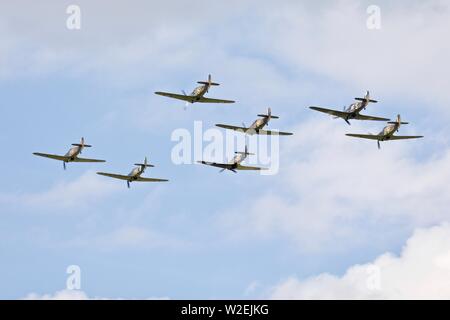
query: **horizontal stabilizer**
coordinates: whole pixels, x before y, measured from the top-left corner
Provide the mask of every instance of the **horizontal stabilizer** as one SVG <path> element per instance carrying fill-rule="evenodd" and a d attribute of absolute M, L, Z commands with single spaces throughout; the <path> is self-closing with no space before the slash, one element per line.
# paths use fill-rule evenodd
<path fill-rule="evenodd" d="M 398 122 L 396 121 L 390 121 L 387 123 L 392 124 L 398 124 Z M 400 122 L 400 124 L 404 124 L 405 125 L 410 123 L 408 122 Z"/>
<path fill-rule="evenodd" d="M 154 165 L 150 164 L 135 163 L 134 165 L 138 166 L 149 167 L 154 167 Z"/>
<path fill-rule="evenodd" d="M 84 144 L 85 145 L 79 144 L 72 144 L 73 146 L 86 147 L 92 147 L 92 145 Z"/>
<path fill-rule="evenodd" d="M 355 98 L 355 100 L 360 101 L 367 101 L 372 103 L 376 103 L 378 102 L 377 100 L 362 98 Z"/>
<path fill-rule="evenodd" d="M 211 83 L 204 81 L 198 81 L 197 83 L 205 85 L 217 86 L 221 85 L 219 83 L 211 82 Z"/>
<path fill-rule="evenodd" d="M 263 117 L 268 118 L 269 116 L 270 115 L 263 114 L 259 114 L 256 116 L 261 117 Z M 279 119 L 279 117 L 277 116 L 271 115 L 270 117 L 273 119 Z"/>
<path fill-rule="evenodd" d="M 235 152 L 235 154 L 239 154 L 250 155 L 256 155 L 254 153 L 244 152 Z"/>

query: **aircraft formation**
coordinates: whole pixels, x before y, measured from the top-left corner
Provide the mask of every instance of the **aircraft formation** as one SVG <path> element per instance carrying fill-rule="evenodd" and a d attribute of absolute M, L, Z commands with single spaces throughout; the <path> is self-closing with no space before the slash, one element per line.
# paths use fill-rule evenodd
<path fill-rule="evenodd" d="M 412 139 L 421 138 L 424 136 L 404 136 L 394 135 L 399 129 L 401 125 L 409 123 L 407 122 L 402 122 L 399 114 L 395 122 L 387 118 L 363 115 L 360 112 L 366 109 L 369 103 L 378 103 L 371 98 L 368 90 L 366 94 L 363 98 L 355 98 L 355 102 L 346 107 L 342 111 L 315 106 L 310 106 L 311 109 L 317 111 L 333 116 L 335 118 L 340 118 L 350 125 L 350 120 L 362 120 L 387 121 L 388 125 L 378 134 L 346 134 L 347 136 L 365 139 L 377 140 L 379 150 L 381 141 Z M 182 91 L 183 94 L 157 91 L 155 94 L 175 99 L 184 101 L 188 104 L 199 103 L 235 103 L 234 100 L 219 99 L 204 97 L 211 87 L 220 85 L 213 81 L 210 74 L 207 81 L 198 81 L 199 86 L 194 89 L 190 95 Z M 240 132 L 249 135 L 278 135 L 285 136 L 292 135 L 293 133 L 274 130 L 266 130 L 264 129 L 272 119 L 279 119 L 279 117 L 272 115 L 271 107 L 267 109 L 267 114 L 258 114 L 258 118 L 248 128 L 243 122 L 242 126 L 238 126 L 225 124 L 216 124 L 217 127 Z M 64 170 L 66 170 L 66 164 L 73 162 L 98 163 L 107 161 L 104 160 L 79 157 L 83 150 L 92 146 L 85 143 L 84 137 L 82 137 L 80 143 L 74 143 L 67 153 L 62 155 L 35 152 L 34 155 L 60 161 L 62 161 Z M 141 176 L 147 168 L 155 166 L 147 162 L 146 156 L 143 163 L 135 163 L 135 168 L 127 175 L 103 172 L 96 172 L 99 175 L 121 180 L 126 181 L 128 189 L 131 182 L 165 182 L 170 180 L 157 178 L 146 178 Z M 236 151 L 233 159 L 227 163 L 220 163 L 204 161 L 197 161 L 198 163 L 222 169 L 219 172 L 227 170 L 237 173 L 238 170 L 268 170 L 265 168 L 242 165 L 241 163 L 250 155 L 255 155 L 248 151 L 248 146 L 246 145 L 244 151 Z"/>
<path fill-rule="evenodd" d="M 378 101 L 371 99 L 368 90 L 363 98 L 355 98 L 356 102 L 351 104 L 342 111 L 314 106 L 310 106 L 310 109 L 331 115 L 335 118 L 342 118 L 347 124 L 351 124 L 349 120 L 353 119 L 356 120 L 364 120 L 387 121 L 388 125 L 384 127 L 380 133 L 376 134 L 355 134 L 351 133 L 345 135 L 347 136 L 365 139 L 375 140 L 377 141 L 378 149 L 380 149 L 380 141 L 415 139 L 424 137 L 422 136 L 405 136 L 393 135 L 400 130 L 399 129 L 402 124 L 408 124 L 408 122 L 402 122 L 400 114 L 397 115 L 396 121 L 389 121 L 391 119 L 372 116 L 369 116 L 360 114 L 361 111 L 366 109 L 369 103 L 377 103 Z"/>

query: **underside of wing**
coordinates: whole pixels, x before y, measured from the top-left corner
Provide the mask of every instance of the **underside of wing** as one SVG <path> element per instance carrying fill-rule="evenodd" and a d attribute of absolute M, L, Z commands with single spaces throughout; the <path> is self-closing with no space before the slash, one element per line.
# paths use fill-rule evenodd
<path fill-rule="evenodd" d="M 221 124 L 216 124 L 217 127 L 221 127 L 221 128 L 233 130 L 238 131 L 246 131 L 248 128 L 236 126 Z"/>
<path fill-rule="evenodd" d="M 95 159 L 81 158 L 77 157 L 72 161 L 75 162 L 91 162 L 95 163 L 102 162 L 106 162 L 105 160 Z"/>
<path fill-rule="evenodd" d="M 146 182 L 163 182 L 170 181 L 166 179 L 150 178 L 138 177 L 135 181 Z"/>
<path fill-rule="evenodd" d="M 130 180 L 130 176 L 124 175 L 115 174 L 102 172 L 97 172 L 97 174 L 104 176 L 105 176 L 117 179 L 124 180 Z"/>
<path fill-rule="evenodd" d="M 193 98 L 192 96 L 179 94 L 163 92 L 155 92 L 155 94 L 172 98 L 180 100 L 187 101 L 192 103 L 193 102 Z"/>
<path fill-rule="evenodd" d="M 230 164 L 226 164 L 211 162 L 202 161 L 198 161 L 198 163 L 200 163 L 206 165 L 212 166 L 225 169 L 231 169 L 232 167 L 232 165 Z"/>
<path fill-rule="evenodd" d="M 250 166 L 238 165 L 236 169 L 239 170 L 267 170 L 267 168 L 263 168 Z"/>
<path fill-rule="evenodd" d="M 382 121 L 390 121 L 390 119 L 386 118 L 377 117 L 364 115 L 359 114 L 355 116 L 354 119 L 359 120 L 365 120 Z"/>
<path fill-rule="evenodd" d="M 334 116 L 338 117 L 345 118 L 348 116 L 348 113 L 346 112 L 335 110 L 319 107 L 313 106 L 308 107 L 313 110 L 328 114 Z"/>
<path fill-rule="evenodd" d="M 383 137 L 378 135 L 362 134 L 346 134 L 347 136 L 359 138 L 375 140 L 381 140 L 381 137 Z"/>
<path fill-rule="evenodd" d="M 388 139 L 391 140 L 399 140 L 412 139 L 423 138 L 423 136 L 392 136 Z"/>
<path fill-rule="evenodd" d="M 256 133 L 262 135 L 293 135 L 293 133 L 277 131 L 268 130 L 264 130 L 260 129 L 261 130 L 256 130 Z"/>
<path fill-rule="evenodd" d="M 55 155 L 51 154 L 39 153 L 35 152 L 37 153 L 33 153 L 34 155 L 48 158 L 62 161 L 66 161 L 70 158 L 66 156 Z"/>
<path fill-rule="evenodd" d="M 218 99 L 203 97 L 199 98 L 201 99 L 196 100 L 196 102 L 205 103 L 235 103 L 235 101 L 231 100 Z"/>

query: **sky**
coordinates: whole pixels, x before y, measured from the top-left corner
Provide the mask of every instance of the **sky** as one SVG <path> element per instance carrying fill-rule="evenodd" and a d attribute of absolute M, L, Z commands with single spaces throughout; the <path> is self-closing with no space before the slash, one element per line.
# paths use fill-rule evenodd
<path fill-rule="evenodd" d="M 165 1 L 47 0 L 38 2 L 21 0 L 0 3 L 0 142 L 2 146 L 0 194 L 0 298 L 7 299 L 337 299 L 367 299 L 450 298 L 450 139 L 449 43 L 450 5 L 447 1 L 278 1 Z M 195 164 L 175 164 L 171 155 L 176 143 L 171 136 L 176 129 L 186 129 L 194 136 L 194 123 L 200 120 L 204 131 L 218 123 L 249 124 L 269 107 L 281 118 L 270 123 L 269 128 L 293 132 L 293 136 L 279 138 L 279 171 L 272 176 L 249 172 L 234 174 Z M 307 109 L 311 104 L 340 109 L 368 91 L 380 102 L 368 106 L 365 114 L 393 118 L 398 114 L 410 124 L 401 127 L 399 134 L 424 135 L 424 139 L 386 142 L 379 151 L 375 142 L 348 138 L 345 133 L 376 133 L 383 128 L 383 122 L 344 122 Z M 154 91 L 189 92 L 209 74 L 222 85 L 212 88 L 207 96 L 237 100 L 233 105 L 196 104 L 187 106 L 182 102 L 155 95 Z M 59 162 L 33 156 L 33 151 L 62 154 L 83 136 L 94 147 L 84 150 L 83 156 L 108 160 L 103 164 L 69 164 L 65 172 Z M 165 184 L 133 184 L 129 190 L 123 182 L 96 175 L 96 171 L 127 173 L 147 156 L 154 166 L 143 175 L 171 180 Z M 80 10 L 80 29 L 67 29 L 68 7 L 76 4 Z M 75 264 L 81 271 L 79 288 L 69 291 L 67 267 Z M 380 28 L 370 28 L 375 8 Z"/>

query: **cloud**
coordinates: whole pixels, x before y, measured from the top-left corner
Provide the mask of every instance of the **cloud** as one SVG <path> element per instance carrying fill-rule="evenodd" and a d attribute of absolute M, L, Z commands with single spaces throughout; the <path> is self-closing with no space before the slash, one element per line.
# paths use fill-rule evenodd
<path fill-rule="evenodd" d="M 177 248 L 189 246 L 188 241 L 183 241 L 168 233 L 156 231 L 142 226 L 136 226 L 130 225 L 126 226 L 122 226 L 112 231 L 98 235 L 86 234 L 80 235 L 62 245 L 68 246 L 97 248 L 103 250 L 139 249 L 170 248 Z"/>
<path fill-rule="evenodd" d="M 271 34 L 266 36 L 272 41 L 262 42 L 266 45 L 264 49 L 273 54 L 275 58 L 292 66 L 299 72 L 305 69 L 326 77 L 362 90 L 366 88 L 376 88 L 377 94 L 403 96 L 408 101 L 414 101 L 413 97 L 433 104 L 443 112 L 448 112 L 447 106 L 450 99 L 447 88 L 447 75 L 450 70 L 447 58 L 450 53 L 450 43 L 441 41 L 445 37 L 450 25 L 450 6 L 448 2 L 438 1 L 415 1 L 406 7 L 398 3 L 383 1 L 376 2 L 381 12 L 381 30 L 370 30 L 366 26 L 368 2 L 362 1 L 340 1 L 323 3 L 315 8 L 307 7 L 299 2 L 295 4 L 290 2 L 278 5 L 277 10 L 268 15 L 263 30 L 270 30 Z"/>
<path fill-rule="evenodd" d="M 93 171 L 88 171 L 72 181 L 58 182 L 48 190 L 34 193 L 16 194 L 6 194 L 0 195 L 0 203 L 12 206 L 24 206 L 37 209 L 60 210 L 71 208 L 71 209 L 90 206 L 89 205 L 104 198 L 118 190 L 120 186 L 98 176 Z"/>
<path fill-rule="evenodd" d="M 273 288 L 270 297 L 274 299 L 450 299 L 450 225 L 447 223 L 426 229 L 418 229 L 407 241 L 400 255 L 396 256 L 390 253 L 386 253 L 378 257 L 372 262 L 360 265 L 355 265 L 347 269 L 343 276 L 337 276 L 325 273 L 302 280 L 292 277 L 282 282 Z"/>
<path fill-rule="evenodd" d="M 106 298 L 98 297 L 90 298 L 84 291 L 78 290 L 70 290 L 66 289 L 64 290 L 58 291 L 53 294 L 47 294 L 39 295 L 41 294 L 31 293 L 22 299 L 27 300 L 108 300 L 112 299 L 116 300 L 120 300 L 123 298 Z M 149 297 L 151 298 L 146 298 L 146 300 L 168 300 L 168 297 Z"/>
<path fill-rule="evenodd" d="M 35 293 L 31 293 L 27 295 L 24 299 L 25 300 L 87 300 L 88 298 L 87 294 L 84 292 L 80 290 L 62 290 L 52 294 L 46 294 L 40 295 Z"/>
<path fill-rule="evenodd" d="M 326 250 L 332 245 L 332 250 L 349 249 L 382 240 L 384 236 L 371 230 L 378 228 L 398 227 L 402 230 L 410 230 L 417 226 L 424 226 L 449 220 L 448 204 L 450 200 L 450 150 L 444 148 L 433 155 L 416 156 L 417 150 L 423 147 L 424 140 L 382 142 L 382 149 L 378 150 L 374 141 L 357 140 L 344 136 L 345 131 L 340 122 L 320 118 L 306 121 L 292 131 L 296 134 L 284 145 L 279 176 L 274 178 L 273 185 L 245 204 L 225 211 L 219 214 L 217 222 L 221 229 L 235 237 L 277 237 L 284 236 L 292 240 L 300 250 Z M 364 132 L 364 125 L 354 123 L 351 131 Z M 402 128 L 404 133 L 414 133 L 414 129 Z"/>
<path fill-rule="evenodd" d="M 271 94 L 278 96 L 289 94 L 293 91 L 301 95 L 296 89 L 301 82 L 303 90 L 323 91 L 323 88 L 312 89 L 303 78 L 304 73 L 346 84 L 359 91 L 374 87 L 377 95 L 401 96 L 404 102 L 420 99 L 446 113 L 450 96 L 447 91 L 447 75 L 450 71 L 447 58 L 450 53 L 450 43 L 443 40 L 450 25 L 450 4 L 445 1 L 414 1 L 407 6 L 387 1 L 377 1 L 381 11 L 381 30 L 369 30 L 366 26 L 368 2 L 364 1 L 329 1 L 312 4 L 296 1 L 286 1 L 281 4 L 267 1 L 212 3 L 178 1 L 157 4 L 136 0 L 126 4 L 85 1 L 79 1 L 82 13 L 82 27 L 80 31 L 68 31 L 65 25 L 65 5 L 52 2 L 27 3 L 28 10 L 23 11 L 23 6 L 2 4 L 2 12 L 9 12 L 4 17 L 0 31 L 2 38 L 0 64 L 3 73 L 9 76 L 62 72 L 72 75 L 89 75 L 89 79 L 101 79 L 101 82 L 126 87 L 134 87 L 158 78 L 159 83 L 178 85 L 173 83 L 174 74 L 189 73 L 199 74 L 199 70 L 219 71 L 235 93 L 265 89 L 264 100 Z M 203 15 L 202 19 L 196 18 L 200 10 Z M 105 5 L 108 9 L 108 15 L 104 15 Z M 241 80 L 235 81 L 237 71 Z M 40 26 L 38 33 L 35 24 Z"/>

